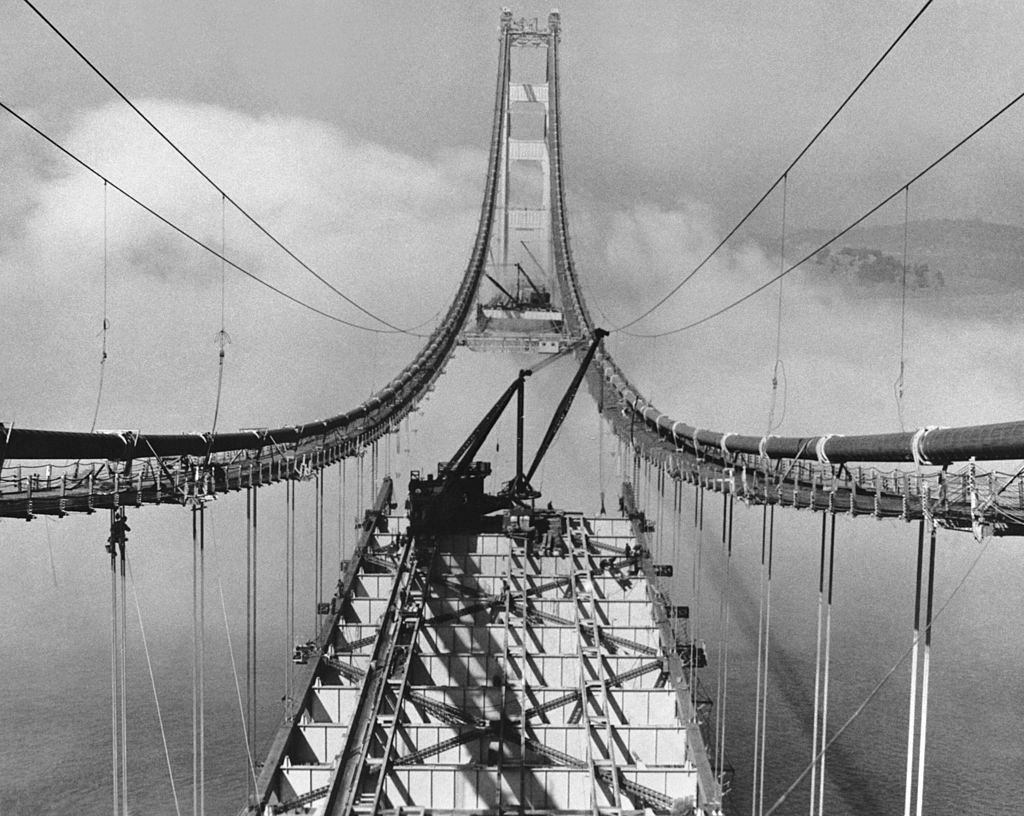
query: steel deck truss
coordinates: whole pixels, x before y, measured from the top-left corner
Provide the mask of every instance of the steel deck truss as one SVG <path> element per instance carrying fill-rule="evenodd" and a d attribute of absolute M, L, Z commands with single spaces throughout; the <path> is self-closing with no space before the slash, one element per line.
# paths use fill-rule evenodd
<path fill-rule="evenodd" d="M 388 533 L 376 531 L 357 560 L 337 615 L 263 807 L 263 813 L 361 814 L 365 813 L 524 814 L 617 814 L 668 813 L 682 801 L 709 802 L 698 768 L 704 747 L 694 745 L 694 712 L 685 669 L 672 641 L 666 641 L 641 560 L 607 559 L 609 540 L 623 552 L 641 553 L 630 520 L 561 514 L 549 516 L 548 546 L 540 547 L 529 516 L 508 518 L 505 534 L 443 536 L 419 542 L 407 534 L 404 519 L 388 518 Z M 383 571 L 382 549 L 396 554 L 391 571 Z"/>

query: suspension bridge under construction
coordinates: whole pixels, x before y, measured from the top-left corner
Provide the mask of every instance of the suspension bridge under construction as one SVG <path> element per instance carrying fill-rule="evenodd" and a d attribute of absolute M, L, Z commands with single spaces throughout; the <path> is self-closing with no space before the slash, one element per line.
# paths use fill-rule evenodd
<path fill-rule="evenodd" d="M 559 55 L 562 18 L 520 19 L 502 11 L 490 146 L 477 233 L 465 273 L 446 314 L 412 361 L 382 388 L 345 413 L 281 427 L 192 434 L 47 430 L 0 424 L 0 516 L 19 520 L 100 512 L 105 520 L 114 601 L 114 717 L 125 680 L 115 643 L 123 634 L 125 555 L 132 516 L 155 504 L 179 505 L 191 512 L 196 552 L 204 547 L 206 504 L 219 493 L 245 495 L 248 542 L 255 544 L 261 490 L 284 482 L 294 515 L 295 484 L 313 480 L 319 491 L 318 587 L 331 587 L 314 599 L 319 629 L 314 639 L 295 643 L 281 726 L 264 744 L 247 735 L 252 777 L 239 814 L 604 814 L 608 816 L 719 814 L 741 807 L 730 799 L 734 770 L 726 751 L 722 667 L 689 628 L 691 598 L 681 597 L 655 538 L 655 501 L 692 491 L 701 518 L 714 495 L 721 504 L 723 546 L 731 553 L 734 503 L 760 507 L 770 549 L 776 516 L 799 509 L 820 515 L 821 597 L 830 600 L 836 517 L 911 522 L 918 531 L 918 588 L 914 680 L 926 689 L 937 529 L 983 538 L 1024 534 L 1024 479 L 985 470 L 983 463 L 1024 459 L 1024 421 L 862 435 L 822 434 L 797 437 L 722 432 L 697 427 L 650 403 L 608 351 L 583 295 L 573 255 L 565 203 Z M 395 485 L 378 467 L 379 450 L 426 398 L 459 348 L 483 361 L 493 352 L 530 361 L 465 440 L 445 440 L 454 456 L 410 474 L 407 507 L 399 507 Z M 621 488 L 598 508 L 556 507 L 535 488 L 536 474 L 580 389 L 588 392 L 622 455 Z M 357 544 L 340 566 L 324 555 L 322 473 L 366 454 L 373 460 L 372 492 L 360 510 Z M 524 438 L 524 389 L 531 376 L 554 362 L 573 370 L 531 463 Z M 505 411 L 516 416 L 516 470 L 494 474 L 501 487 L 488 489 L 491 465 L 477 458 Z M 821 656 L 810 772 L 824 785 L 828 731 L 817 710 L 827 696 L 828 656 Z M 124 732 L 113 729 L 114 813 L 128 813 Z M 918 780 L 924 778 L 924 701 L 911 711 L 911 745 L 920 740 Z M 543 81 L 517 76 L 517 51 L 543 60 Z M 244 713 L 252 720 L 258 702 L 250 668 Z M 706 694 L 701 672 L 718 672 L 718 695 Z M 202 778 L 203 743 L 195 736 L 196 778 Z M 767 715 L 759 703 L 762 768 Z M 256 650 L 255 620 L 251 615 L 246 648 Z"/>

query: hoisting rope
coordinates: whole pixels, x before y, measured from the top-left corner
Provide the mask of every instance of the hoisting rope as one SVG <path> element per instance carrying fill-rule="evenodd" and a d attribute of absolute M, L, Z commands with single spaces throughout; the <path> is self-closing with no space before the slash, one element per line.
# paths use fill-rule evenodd
<path fill-rule="evenodd" d="M 108 190 L 107 181 L 104 179 L 103 190 L 103 285 L 102 289 L 103 315 L 101 332 L 102 340 L 102 348 L 100 364 L 100 372 L 97 398 L 90 430 L 90 434 L 95 431 L 102 399 L 104 384 L 105 364 L 108 356 L 107 344 L 109 324 L 108 317 Z"/>
<path fill-rule="evenodd" d="M 776 322 L 775 354 L 772 379 L 771 383 L 772 387 L 767 434 L 771 434 L 781 426 L 785 419 L 786 407 L 786 394 L 785 369 L 781 359 L 782 316 L 783 308 L 783 279 L 781 275 L 785 268 L 786 209 L 787 203 L 788 172 L 782 177 L 782 210 L 780 248 L 780 276 L 778 280 L 778 292 Z M 775 423 L 775 414 L 777 402 L 780 369 L 783 375 L 783 395 L 782 416 Z"/>
<path fill-rule="evenodd" d="M 912 641 L 882 677 L 871 691 L 843 724 L 828 741 L 824 743 L 819 752 L 778 798 L 763 816 L 772 816 L 788 797 L 801 783 L 828 748 L 832 746 L 863 712 L 916 647 L 916 641 Z M 964 586 L 985 553 L 994 537 L 986 536 L 977 554 L 947 599 L 931 618 L 931 622 L 927 627 L 927 631 L 931 628 Z"/>
<path fill-rule="evenodd" d="M 823 617 L 826 538 L 827 515 L 822 512 L 821 521 L 820 550 L 819 555 L 819 586 L 817 618 L 814 693 L 811 774 L 810 785 L 811 795 L 809 799 L 810 803 L 809 816 L 815 816 L 815 799 L 817 768 L 816 758 L 818 753 L 821 679 L 822 629 Z M 824 734 L 822 734 L 822 742 L 824 742 Z"/>
<path fill-rule="evenodd" d="M 164 723 L 156 685 L 154 672 L 143 621 L 139 599 L 131 568 L 130 561 L 127 566 L 131 588 L 147 664 L 161 736 L 173 799 L 177 816 L 181 816 L 181 811 L 174 779 Z"/>
<path fill-rule="evenodd" d="M 221 399 L 226 345 L 230 342 L 230 338 L 226 331 L 225 325 L 226 303 L 226 201 L 222 193 L 222 236 L 220 257 L 221 263 L 220 327 L 217 337 L 217 341 L 219 346 L 217 387 L 214 414 L 206 458 L 206 465 L 209 466 L 213 443 L 217 427 Z"/>
<path fill-rule="evenodd" d="M 893 390 L 897 411 L 901 432 L 905 430 L 903 397 L 904 399 L 905 353 L 906 304 L 907 288 L 909 213 L 909 183 L 904 189 L 905 196 L 904 233 L 902 267 L 900 337 L 899 373 L 893 384 Z"/>

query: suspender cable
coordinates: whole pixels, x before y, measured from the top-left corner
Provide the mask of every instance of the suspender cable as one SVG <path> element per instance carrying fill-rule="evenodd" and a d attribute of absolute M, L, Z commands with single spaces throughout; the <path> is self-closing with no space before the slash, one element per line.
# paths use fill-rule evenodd
<path fill-rule="evenodd" d="M 812 753 L 810 788 L 811 792 L 809 814 L 814 816 L 815 810 L 815 800 L 818 748 L 820 705 L 822 636 L 822 626 L 824 599 L 825 556 L 827 515 L 822 512 L 819 561 L 819 586 L 817 619 L 815 669 Z"/>
<path fill-rule="evenodd" d="M 199 640 L 198 589 L 198 552 L 199 548 L 198 529 L 198 517 L 199 509 L 197 505 L 193 505 L 192 512 L 193 564 L 193 652 L 192 703 L 193 747 L 193 767 L 192 782 L 193 816 L 198 816 L 199 810 L 199 746 L 198 703 Z"/>
<path fill-rule="evenodd" d="M 246 746 L 251 764 L 254 753 L 251 736 L 253 722 L 252 711 L 252 696 L 253 692 L 252 673 L 253 658 L 252 651 L 252 625 L 253 621 L 252 604 L 252 501 L 253 487 L 251 483 L 246 490 L 246 693 L 243 720 L 246 730 Z M 247 804 L 251 805 L 254 790 L 247 773 L 246 779 L 247 791 Z"/>
<path fill-rule="evenodd" d="M 904 189 L 905 206 L 904 221 L 904 233 L 902 267 L 900 334 L 900 348 L 898 376 L 893 385 L 894 397 L 901 431 L 905 430 L 903 396 L 904 398 L 905 352 L 906 306 L 908 263 L 909 202 L 909 183 Z"/>
<path fill-rule="evenodd" d="M 718 617 L 719 625 L 716 662 L 715 697 L 714 709 L 715 713 L 713 756 L 713 771 L 717 774 L 721 768 L 718 758 L 722 712 L 721 702 L 722 704 L 724 634 L 724 609 L 726 593 L 723 589 L 719 596 L 719 613 Z M 728 495 L 723 492 L 722 501 L 721 548 L 724 561 L 727 533 Z"/>
<path fill-rule="evenodd" d="M 126 666 L 127 650 L 126 569 L 126 542 L 122 536 L 120 543 L 120 616 L 121 620 L 120 637 L 120 707 L 122 812 L 124 816 L 128 816 L 127 746 L 127 673 Z"/>
<path fill-rule="evenodd" d="M 289 257 L 326 287 L 356 309 L 396 332 L 404 331 L 366 308 L 342 292 L 334 286 L 299 257 L 233 198 L 205 172 L 147 116 L 77 47 L 29 0 L 23 2 L 121 99 L 176 153 L 214 189 L 221 194 L 222 200 L 230 201 L 236 210 Z"/>
<path fill-rule="evenodd" d="M 199 659 L 198 674 L 199 682 L 198 693 L 199 751 L 199 816 L 205 816 L 205 504 L 201 504 L 199 511 L 199 626 Z"/>
<path fill-rule="evenodd" d="M 783 280 L 780 276 L 778 280 L 778 291 L 776 325 L 775 354 L 772 379 L 771 383 L 772 389 L 767 433 L 771 434 L 782 425 L 785 418 L 785 382 L 784 385 L 782 415 L 776 424 L 775 417 L 777 401 L 780 368 L 785 376 L 784 369 L 781 358 L 782 319 L 783 305 Z M 780 274 L 785 268 L 786 208 L 787 204 L 788 172 L 782 176 L 782 216 L 780 246 Z"/>
<path fill-rule="evenodd" d="M 339 570 L 341 561 L 344 559 L 344 554 L 347 550 L 346 533 L 349 523 L 347 511 L 347 458 L 343 458 L 339 464 L 340 475 L 339 484 L 339 545 L 338 558 Z"/>
<path fill-rule="evenodd" d="M 734 496 L 730 493 L 728 500 L 727 547 L 724 618 L 722 626 L 725 634 L 722 662 L 721 726 L 719 740 L 717 744 L 718 771 L 720 783 L 724 774 L 726 751 L 726 735 L 729 669 L 729 641 L 731 602 L 731 567 L 733 536 Z"/>
<path fill-rule="evenodd" d="M 767 537 L 767 517 L 768 507 L 766 503 L 762 508 L 761 563 L 759 577 L 759 607 L 757 661 L 755 703 L 754 751 L 753 764 L 753 780 L 751 806 L 751 816 L 758 816 L 758 796 L 760 773 L 760 754 L 761 706 L 763 655 L 766 567 Z"/>
<path fill-rule="evenodd" d="M 113 816 L 119 816 L 119 747 L 118 726 L 118 644 L 119 640 L 118 633 L 119 625 L 117 591 L 117 547 L 112 534 L 107 548 L 110 556 L 111 600 L 111 743 Z M 115 511 L 111 509 L 111 518 L 113 519 Z"/>
<path fill-rule="evenodd" d="M 641 314 L 616 329 L 620 331 L 635 324 L 660 307 L 707 264 L 744 224 L 792 170 L 852 99 L 931 4 L 934 0 L 927 0 L 914 16 L 840 104 L 786 168 L 783 173 L 762 195 L 739 221 L 730 230 L 712 250 L 663 297 Z"/>
<path fill-rule="evenodd" d="M 697 646 L 700 630 L 702 568 L 703 526 L 703 507 L 704 491 L 698 480 L 695 490 L 695 503 L 697 542 L 694 554 L 693 585 L 694 608 L 692 612 L 693 625 L 690 633 L 690 675 L 691 697 L 695 707 L 697 702 L 696 669 L 699 661 Z"/>
<path fill-rule="evenodd" d="M 924 498 L 926 508 L 925 519 L 930 535 L 928 575 L 922 675 L 921 708 L 917 777 L 917 792 L 916 815 L 922 816 L 923 808 L 924 779 L 929 691 L 930 656 L 932 620 L 936 542 L 936 525 L 932 517 L 926 490 Z"/>
<path fill-rule="evenodd" d="M 102 348 L 100 366 L 100 372 L 97 399 L 90 429 L 90 433 L 95 431 L 101 404 L 104 384 L 105 364 L 108 356 L 107 345 L 109 324 L 108 317 L 108 184 L 104 179 L 103 192 L 103 285 L 102 289 L 103 315 L 101 332 L 102 338 Z"/>
<path fill-rule="evenodd" d="M 252 645 L 251 684 L 252 688 L 250 726 L 250 735 L 253 756 L 256 756 L 258 715 L 258 564 L 258 499 L 259 491 L 258 487 L 252 490 L 252 598 L 251 641 Z"/>
<path fill-rule="evenodd" d="M 321 475 L 319 471 L 314 474 L 314 599 L 313 622 L 313 636 L 315 637 L 317 630 L 317 623 L 319 619 L 319 606 L 321 598 L 322 582 L 322 570 L 321 539 L 322 527 L 320 515 L 322 497 L 320 490 Z"/>
<path fill-rule="evenodd" d="M 293 647 L 292 588 L 293 584 L 292 571 L 292 552 L 294 544 L 292 537 L 294 529 L 292 522 L 292 514 L 293 510 L 292 495 L 294 484 L 290 478 L 285 481 L 285 590 L 285 602 L 284 617 L 286 630 L 285 634 L 284 665 L 284 689 L 283 698 L 286 718 L 291 716 L 291 660 Z"/>
<path fill-rule="evenodd" d="M 220 257 L 221 265 L 221 292 L 220 315 L 220 329 L 217 336 L 219 346 L 218 379 L 214 414 L 211 433 L 211 448 L 212 446 L 212 435 L 216 432 L 222 389 L 225 354 L 225 348 L 230 339 L 225 329 L 226 297 L 226 224 L 225 199 L 222 194 L 222 237 Z M 210 453 L 206 454 L 208 461 Z"/>
<path fill-rule="evenodd" d="M 764 649 L 762 678 L 763 684 L 761 696 L 762 712 L 761 716 L 760 757 L 758 765 L 760 772 L 760 776 L 758 788 L 758 813 L 763 815 L 764 807 L 765 761 L 767 725 L 770 637 L 771 607 L 771 587 L 774 543 L 774 515 L 775 505 L 771 505 L 769 509 L 767 580 L 765 597 L 764 636 Z"/>
<path fill-rule="evenodd" d="M 825 622 L 825 646 L 823 670 L 821 720 L 821 738 L 823 746 L 820 753 L 820 763 L 818 777 L 819 790 L 818 795 L 818 813 L 823 814 L 823 807 L 825 780 L 825 766 L 827 755 L 827 723 L 830 671 L 831 625 L 834 572 L 835 527 L 836 515 L 831 513 L 827 600 Z"/>
<path fill-rule="evenodd" d="M 827 741 L 823 741 L 820 754 L 832 746 L 861 715 L 895 673 L 906 658 L 910 655 L 916 644 L 911 643 L 897 659 L 876 684 L 870 692 L 836 732 Z M 938 619 L 964 586 L 986 551 L 993 538 L 990 536 L 984 539 L 984 543 L 959 581 L 945 601 L 932 617 L 933 624 Z M 815 757 L 800 773 L 779 797 L 764 816 L 772 816 L 808 774 L 812 766 L 819 758 Z"/>
<path fill-rule="evenodd" d="M 602 384 L 598 400 L 598 470 L 599 480 L 600 516 L 606 515 L 605 494 L 605 477 L 604 473 L 605 463 L 605 429 L 604 406 L 604 388 Z"/>
<path fill-rule="evenodd" d="M 904 816 L 910 816 L 912 804 L 913 776 L 913 762 L 916 728 L 916 707 L 920 628 L 920 618 L 923 564 L 925 522 L 923 517 L 919 523 L 914 614 L 914 625 L 911 658 L 911 679 L 908 719 L 907 758 L 906 768 Z"/>

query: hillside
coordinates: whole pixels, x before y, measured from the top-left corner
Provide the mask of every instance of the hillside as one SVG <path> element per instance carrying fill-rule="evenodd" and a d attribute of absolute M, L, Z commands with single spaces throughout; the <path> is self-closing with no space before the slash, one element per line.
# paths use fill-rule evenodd
<path fill-rule="evenodd" d="M 944 289 L 945 296 L 1004 295 L 1024 289 L 1024 228 L 978 221 L 936 220 L 910 222 L 908 230 L 908 289 Z M 804 282 L 819 280 L 824 284 L 867 289 L 884 296 L 901 285 L 904 229 L 900 224 L 863 227 L 853 230 L 806 264 L 801 271 Z M 812 251 L 831 236 L 831 231 L 814 229 L 798 231 L 787 237 L 787 260 L 792 261 Z M 764 246 L 773 247 L 772 241 L 764 241 Z"/>

